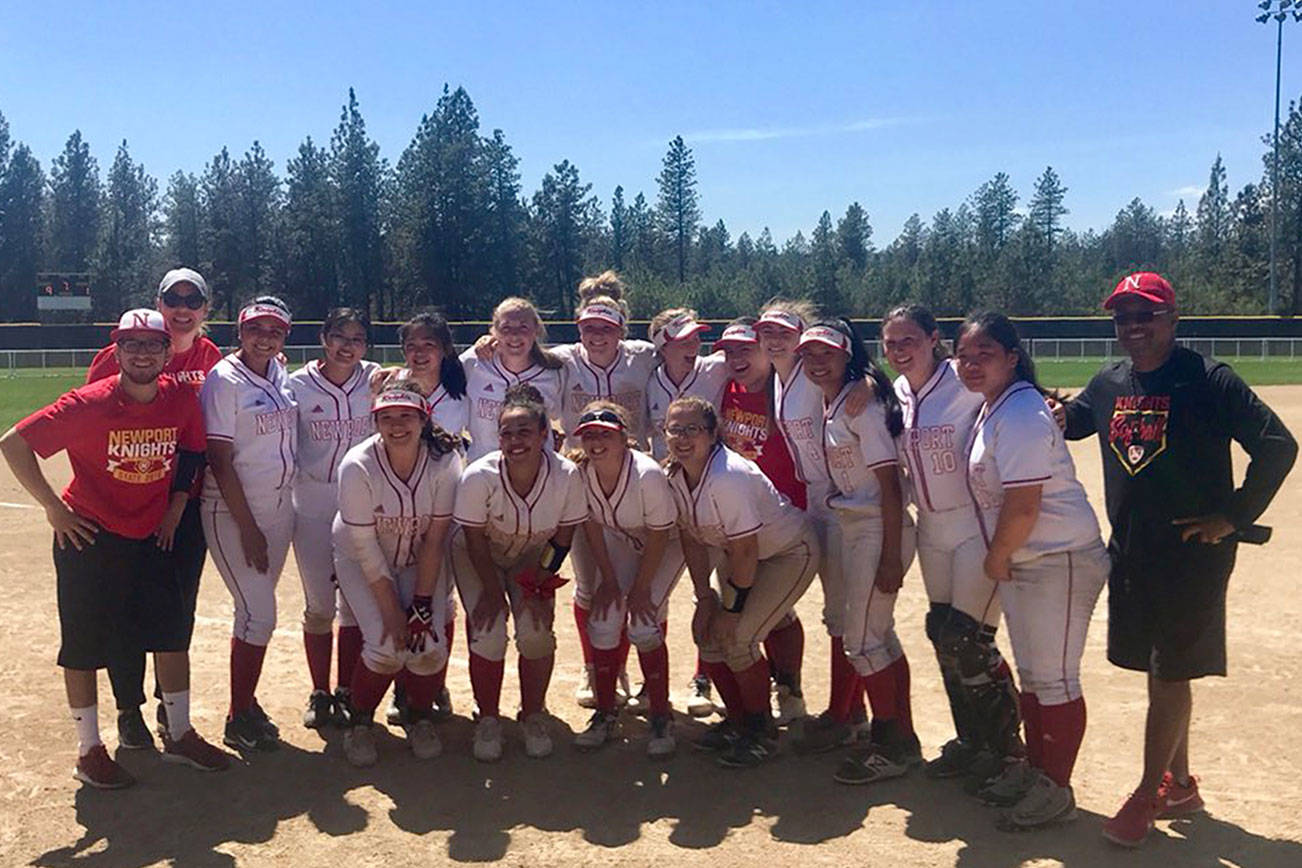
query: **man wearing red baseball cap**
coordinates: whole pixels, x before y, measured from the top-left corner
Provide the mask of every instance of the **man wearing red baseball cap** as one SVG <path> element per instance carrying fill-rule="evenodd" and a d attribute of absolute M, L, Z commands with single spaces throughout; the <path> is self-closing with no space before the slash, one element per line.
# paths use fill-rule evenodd
<path fill-rule="evenodd" d="M 1294 463 L 1298 445 L 1281 421 L 1227 365 L 1176 344 L 1177 307 L 1173 287 L 1157 273 L 1138 272 L 1123 278 L 1102 305 L 1112 313 L 1117 340 L 1129 358 L 1105 366 L 1082 392 L 1064 406 L 1067 439 L 1098 435 L 1103 459 L 1106 507 L 1111 524 L 1108 641 L 1108 659 L 1118 667 L 1148 673 L 1148 706 L 1142 777 L 1117 814 L 1104 823 L 1103 835 L 1116 844 L 1140 846 L 1157 820 L 1200 811 L 1204 804 L 1189 770 L 1190 680 L 1226 673 L 1225 592 L 1236 554 L 1236 533 L 1250 526 L 1265 509 Z M 1234 487 L 1229 441 L 1237 441 L 1251 457 L 1242 486 Z"/>
<path fill-rule="evenodd" d="M 194 388 L 160 375 L 171 355 L 171 340 L 161 312 L 141 308 L 124 314 L 112 335 L 119 374 L 79 387 L 23 420 L 0 437 L 0 449 L 18 481 L 43 508 L 54 531 L 54 558 L 61 637 L 58 661 L 64 672 L 67 696 L 79 738 L 79 756 L 73 775 L 98 788 L 122 788 L 134 782 L 132 776 L 109 756 L 99 737 L 96 671 L 134 648 L 152 651 L 167 714 L 163 759 L 210 771 L 226 768 L 230 756 L 204 741 L 190 725 L 188 648 L 193 612 L 187 610 L 172 562 L 173 537 L 184 511 L 193 480 L 203 467 L 204 433 L 202 414 Z M 61 497 L 55 494 L 37 461 L 65 450 L 74 475 Z"/>

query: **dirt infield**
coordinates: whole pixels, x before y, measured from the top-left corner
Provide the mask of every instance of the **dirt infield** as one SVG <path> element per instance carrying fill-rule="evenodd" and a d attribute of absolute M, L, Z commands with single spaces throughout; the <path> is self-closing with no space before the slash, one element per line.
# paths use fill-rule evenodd
<path fill-rule="evenodd" d="M 297 622 L 303 599 L 292 562 L 280 584 L 280 622 L 259 692 L 260 702 L 281 725 L 286 743 L 278 753 L 257 755 L 222 775 L 206 775 L 161 763 L 155 753 L 123 752 L 122 761 L 141 781 L 131 790 L 109 794 L 82 787 L 70 777 L 76 744 L 54 659 L 58 635 L 48 527 L 6 470 L 0 477 L 0 627 L 0 865 L 410 865 L 450 861 L 540 865 L 587 863 L 757 865 L 789 860 L 813 864 L 1009 866 L 1022 864 L 1302 866 L 1302 745 L 1302 702 L 1297 679 L 1302 570 L 1302 471 L 1294 474 L 1263 521 L 1276 527 L 1275 540 L 1265 548 L 1242 547 L 1230 600 L 1230 679 L 1209 679 L 1195 688 L 1193 761 L 1210 813 L 1160 826 L 1144 851 L 1125 854 L 1101 840 L 1098 827 L 1137 779 L 1145 702 L 1143 676 L 1111 668 L 1104 659 L 1105 601 L 1098 606 L 1083 667 L 1090 722 L 1074 780 L 1081 816 L 1058 830 L 1011 836 L 993 830 L 993 812 L 963 795 L 957 785 L 913 776 L 868 788 L 843 787 L 830 780 L 838 757 L 798 758 L 788 751 L 756 771 L 725 771 L 686 745 L 700 726 L 679 718 L 679 755 L 663 764 L 646 760 L 641 721 L 625 718 L 625 741 L 594 755 L 579 754 L 565 742 L 587 716 L 571 702 L 580 666 L 567 590 L 561 593 L 558 665 L 549 700 L 559 738 L 555 756 L 539 762 L 525 758 L 516 726 L 507 726 L 507 756 L 497 765 L 479 765 L 469 757 L 471 699 L 460 630 L 449 680 L 459 716 L 443 728 L 444 757 L 415 762 L 397 736 L 381 738 L 379 766 L 359 772 L 345 762 L 337 733 L 323 738 L 298 723 L 309 686 Z M 193 653 L 195 722 L 209 739 L 217 740 L 226 700 L 230 599 L 211 564 L 204 576 Z M 929 756 L 951 731 L 934 661 L 922 631 L 925 598 L 915 565 L 901 596 L 896 618 L 912 665 L 916 724 Z M 798 606 L 806 626 L 806 696 L 814 712 L 826 702 L 828 643 L 819 626 L 821 595 L 816 584 Z M 678 693 L 691 674 L 690 595 L 683 583 L 670 617 L 672 682 Z M 1295 432 L 1302 432 L 1302 386 L 1260 389 Z M 1099 452 L 1093 441 L 1073 447 L 1082 479 L 1101 514 Z M 111 751 L 116 742 L 108 680 L 101 677 L 101 726 Z M 516 679 L 509 666 L 503 709 L 514 708 Z M 66 465 L 56 459 L 50 475 L 66 479 Z"/>

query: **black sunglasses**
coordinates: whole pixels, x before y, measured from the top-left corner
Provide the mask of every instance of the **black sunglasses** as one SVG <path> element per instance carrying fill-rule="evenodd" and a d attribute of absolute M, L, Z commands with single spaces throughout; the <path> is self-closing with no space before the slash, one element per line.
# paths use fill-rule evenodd
<path fill-rule="evenodd" d="M 579 417 L 579 426 L 595 422 L 601 422 L 615 425 L 622 429 L 624 425 L 618 414 L 608 408 L 584 413 Z"/>
<path fill-rule="evenodd" d="M 165 305 L 174 308 L 185 307 L 191 310 L 197 310 L 203 307 L 207 300 L 203 295 L 197 292 L 187 295 L 182 295 L 174 290 L 170 289 L 161 294 L 160 298 Z"/>
<path fill-rule="evenodd" d="M 1149 324 L 1159 317 L 1170 313 L 1169 309 L 1158 309 L 1154 310 L 1149 310 L 1137 311 L 1129 313 L 1117 313 L 1113 315 L 1113 322 L 1117 325 L 1125 326 L 1131 324 Z"/>

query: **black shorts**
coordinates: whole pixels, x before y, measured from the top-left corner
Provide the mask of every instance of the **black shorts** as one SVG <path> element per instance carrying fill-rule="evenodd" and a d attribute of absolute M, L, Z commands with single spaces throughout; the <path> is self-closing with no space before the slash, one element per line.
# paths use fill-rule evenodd
<path fill-rule="evenodd" d="M 1176 681 L 1226 674 L 1226 591 L 1237 548 L 1235 542 L 1212 545 L 1190 543 L 1168 550 L 1120 556 L 1114 551 L 1109 586 L 1108 660 L 1118 667 L 1149 672 L 1161 680 Z"/>
<path fill-rule="evenodd" d="M 167 554 L 157 549 L 155 539 L 133 540 L 100 529 L 93 545 L 84 545 L 82 549 L 53 547 L 61 637 L 58 666 L 88 671 L 103 668 L 127 650 L 186 651 L 193 617 L 187 614 L 185 599 Z"/>

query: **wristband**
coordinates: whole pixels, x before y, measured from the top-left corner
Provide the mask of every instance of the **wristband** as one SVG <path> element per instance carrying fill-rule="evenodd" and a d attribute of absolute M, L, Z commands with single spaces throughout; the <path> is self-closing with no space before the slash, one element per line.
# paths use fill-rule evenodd
<path fill-rule="evenodd" d="M 730 613 L 741 613 L 752 587 L 738 587 L 729 579 L 726 584 L 733 592 L 733 600 L 731 605 L 724 605 L 724 609 Z"/>
<path fill-rule="evenodd" d="M 549 539 L 544 545 L 539 557 L 539 567 L 546 572 L 557 573 L 563 564 L 571 548 L 560 546 Z"/>

